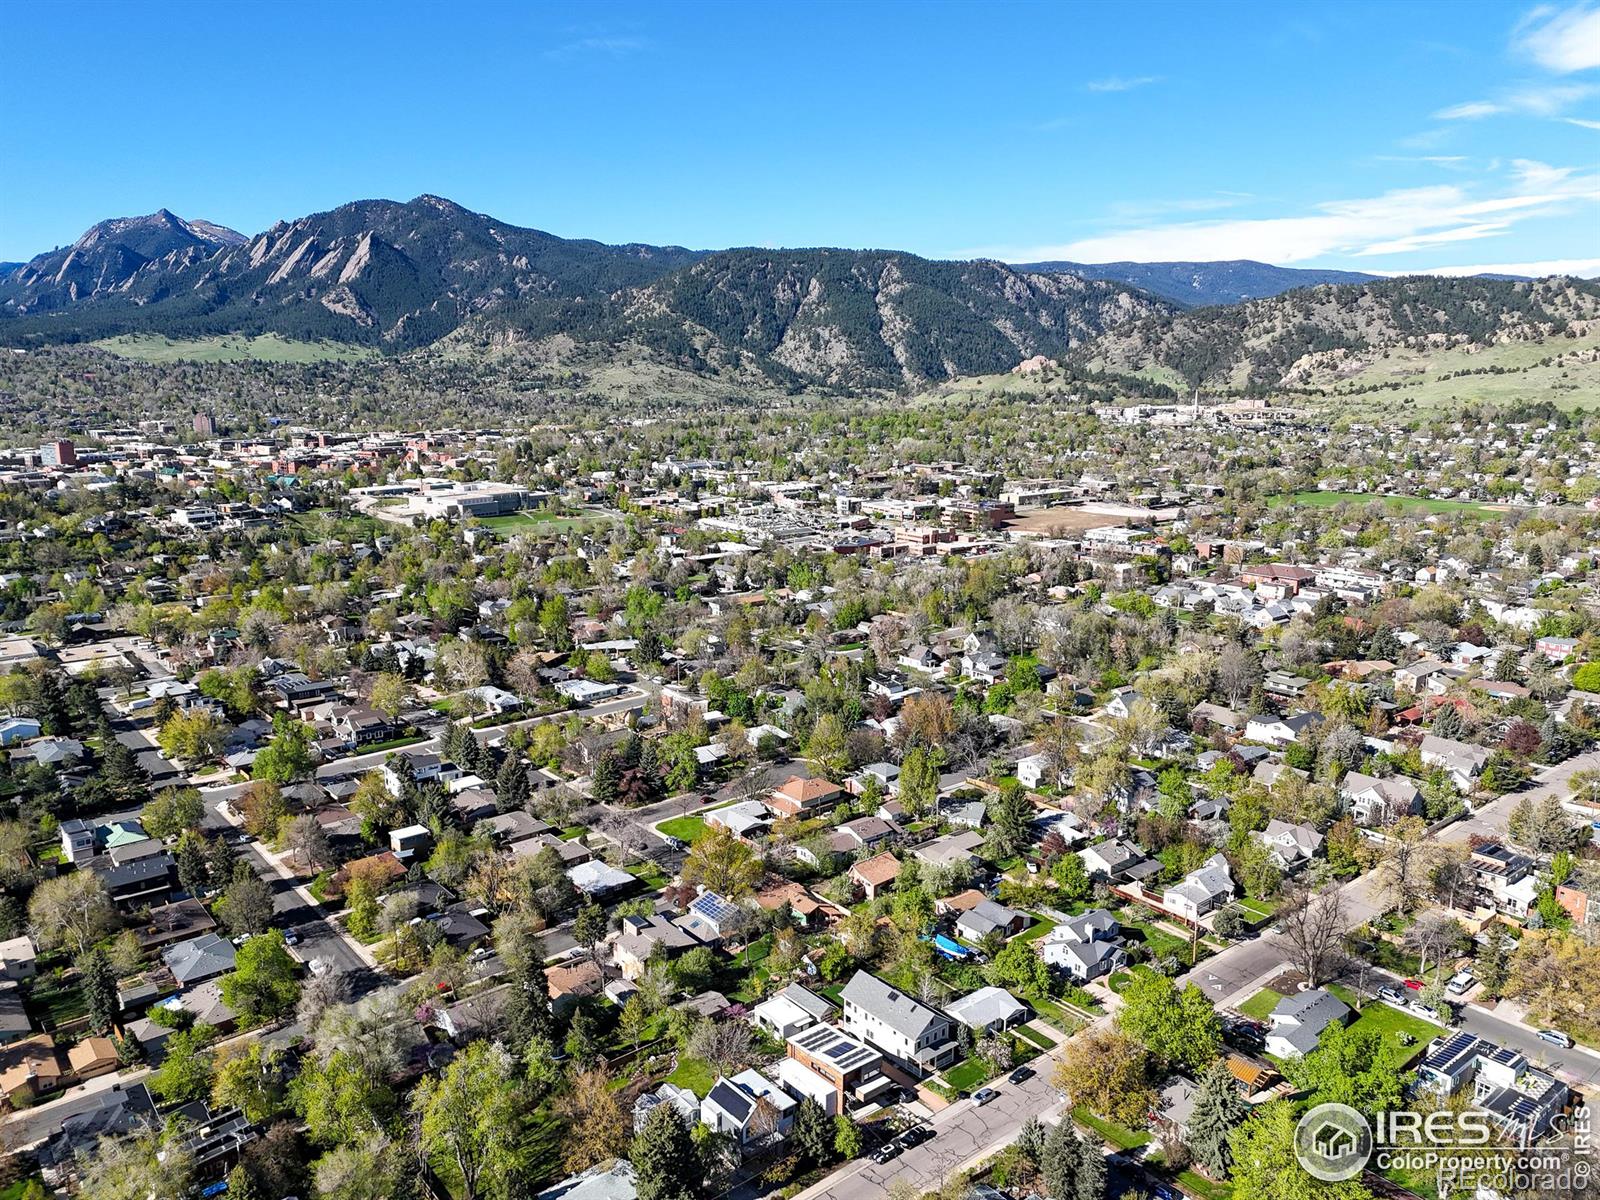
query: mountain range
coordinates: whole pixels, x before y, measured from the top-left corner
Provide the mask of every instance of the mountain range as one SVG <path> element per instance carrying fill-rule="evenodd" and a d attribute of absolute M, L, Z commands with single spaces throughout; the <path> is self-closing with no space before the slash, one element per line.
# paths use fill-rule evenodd
<path fill-rule="evenodd" d="M 905 389 L 966 375 L 1000 373 L 1035 354 L 1127 373 L 1158 367 L 1185 381 L 1261 387 L 1295 382 L 1303 358 L 1432 338 L 1448 343 L 1507 337 L 1532 338 L 1594 315 L 1594 285 L 1424 278 L 1391 281 L 1349 272 L 1302 271 L 1253 262 L 1076 264 L 930 260 L 894 250 L 707 250 L 569 239 L 508 224 L 432 195 L 407 202 L 368 199 L 278 225 L 253 236 L 167 212 L 101 222 L 68 246 L 0 271 L 0 344 L 25 347 L 139 333 L 181 338 L 273 333 L 289 338 L 357 343 L 395 354 L 430 346 L 577 346 L 605 354 L 626 346 L 672 368 L 736 378 L 754 372 L 784 386 Z"/>
<path fill-rule="evenodd" d="M 1116 262 L 1093 264 L 1058 261 L 1017 264 L 1019 270 L 1031 272 L 1068 273 L 1091 279 L 1113 280 L 1137 287 L 1185 308 L 1222 305 L 1275 296 L 1292 289 L 1327 284 L 1374 282 L 1383 277 L 1357 272 L 1326 269 L 1285 268 L 1251 260 L 1228 260 L 1205 262 Z"/>

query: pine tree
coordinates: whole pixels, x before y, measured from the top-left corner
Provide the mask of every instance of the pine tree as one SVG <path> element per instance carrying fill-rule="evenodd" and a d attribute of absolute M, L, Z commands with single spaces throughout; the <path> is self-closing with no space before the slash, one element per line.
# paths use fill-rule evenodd
<path fill-rule="evenodd" d="M 1104 1200 L 1106 1190 L 1107 1170 L 1103 1148 L 1097 1139 L 1092 1139 L 1082 1146 L 1074 1183 L 1074 1200 Z"/>
<path fill-rule="evenodd" d="M 1074 1127 L 1070 1112 L 1063 1115 L 1046 1140 L 1040 1166 L 1048 1195 L 1057 1200 L 1075 1200 L 1075 1189 L 1084 1147 Z"/>
<path fill-rule="evenodd" d="M 673 1103 L 661 1103 L 651 1110 L 644 1127 L 635 1139 L 629 1156 L 637 1174 L 636 1187 L 639 1200 L 693 1200 L 698 1191 L 697 1183 L 702 1174 L 688 1126 L 678 1108 Z"/>
<path fill-rule="evenodd" d="M 104 950 L 96 948 L 88 952 L 79 963 L 80 987 L 86 1001 L 89 1023 L 94 1032 L 103 1034 L 112 1027 L 119 1009 L 115 977 L 108 957 Z"/>
<path fill-rule="evenodd" d="M 177 847 L 176 862 L 180 882 L 191 898 L 198 900 L 203 894 L 208 878 L 208 868 L 203 841 L 196 833 L 188 832 L 181 837 Z"/>
<path fill-rule="evenodd" d="M 792 1142 L 813 1165 L 821 1165 L 831 1160 L 835 1132 L 826 1114 L 814 1100 L 805 1097 L 798 1106 L 793 1129 Z"/>
<path fill-rule="evenodd" d="M 1030 1115 L 1024 1122 L 1019 1131 L 1016 1144 L 1020 1152 L 1035 1169 L 1040 1166 L 1043 1156 L 1047 1135 L 1043 1125 L 1037 1116 Z"/>
<path fill-rule="evenodd" d="M 596 763 L 592 776 L 592 797 L 597 804 L 614 804 L 617 799 L 622 772 L 622 768 L 614 754 L 608 750 L 602 753 Z"/>
<path fill-rule="evenodd" d="M 530 799 L 531 793 L 527 770 L 516 755 L 510 755 L 501 767 L 495 779 L 496 803 L 497 811 L 503 813 L 522 810 Z"/>
<path fill-rule="evenodd" d="M 1218 1060 L 1202 1076 L 1188 1124 L 1188 1145 L 1197 1163 L 1213 1178 L 1220 1180 L 1227 1177 L 1232 1164 L 1229 1138 L 1234 1128 L 1242 1122 L 1248 1113 L 1248 1106 L 1239 1093 L 1238 1087 L 1225 1062 Z"/>

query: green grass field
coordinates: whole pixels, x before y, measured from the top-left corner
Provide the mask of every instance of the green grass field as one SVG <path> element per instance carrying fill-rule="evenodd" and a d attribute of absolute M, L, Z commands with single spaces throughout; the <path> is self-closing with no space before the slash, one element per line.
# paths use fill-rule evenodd
<path fill-rule="evenodd" d="M 706 821 L 700 816 L 686 816 L 668 820 L 660 823 L 657 828 L 665 835 L 677 838 L 687 844 L 692 844 L 705 834 Z"/>
<path fill-rule="evenodd" d="M 502 516 L 475 519 L 474 525 L 490 530 L 499 536 L 510 537 L 520 533 L 561 532 L 570 530 L 592 528 L 605 521 L 602 517 L 574 517 L 562 516 L 540 510 L 530 510 Z"/>
<path fill-rule="evenodd" d="M 308 363 L 332 361 L 353 362 L 377 357 L 379 352 L 371 348 L 326 341 L 312 342 L 288 340 L 274 333 L 259 336 L 229 335 L 190 339 L 171 339 L 157 335 L 123 335 L 94 342 L 95 346 L 118 356 L 155 363 L 186 361 L 211 363 L 249 361 L 292 363 Z"/>
<path fill-rule="evenodd" d="M 1275 1006 L 1283 997 L 1281 993 L 1268 988 L 1263 988 L 1237 1007 L 1240 1013 L 1255 1020 L 1266 1020 Z"/>
<path fill-rule="evenodd" d="M 680 1055 L 679 1062 L 675 1070 L 667 1077 L 667 1081 L 691 1091 L 703 1098 L 715 1083 L 716 1073 L 713 1067 L 703 1060 L 687 1055 Z"/>
<path fill-rule="evenodd" d="M 1403 513 L 1421 512 L 1437 514 L 1452 513 L 1464 513 L 1476 515 L 1503 515 L 1508 510 L 1475 501 L 1458 501 L 1406 496 L 1395 496 L 1333 491 L 1306 491 L 1285 495 L 1270 497 L 1267 502 L 1269 508 L 1290 505 L 1303 505 L 1313 507 L 1333 507 L 1342 503 L 1367 504 L 1378 502 L 1395 511 Z"/>

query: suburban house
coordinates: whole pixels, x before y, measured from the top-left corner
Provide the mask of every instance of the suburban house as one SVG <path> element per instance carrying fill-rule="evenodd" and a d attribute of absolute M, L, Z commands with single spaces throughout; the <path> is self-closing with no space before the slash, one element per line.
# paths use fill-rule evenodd
<path fill-rule="evenodd" d="M 1330 992 L 1319 988 L 1283 997 L 1270 1013 L 1271 1028 L 1266 1039 L 1265 1052 L 1281 1058 L 1303 1056 L 1315 1049 L 1324 1031 L 1331 1025 L 1346 1023 L 1352 1014 L 1348 1006 Z"/>
<path fill-rule="evenodd" d="M 852 864 L 848 872 L 849 878 L 861 887 L 867 899 L 875 899 L 881 890 L 891 886 L 900 873 L 901 865 L 893 853 L 885 852 L 868 859 Z"/>
<path fill-rule="evenodd" d="M 1130 878 L 1135 869 L 1150 860 L 1140 849 L 1127 842 L 1113 839 L 1086 847 L 1077 852 L 1091 878 L 1115 882 Z"/>
<path fill-rule="evenodd" d="M 870 973 L 858 970 L 841 992 L 844 1028 L 876 1048 L 899 1065 L 919 1076 L 947 1065 L 960 1054 L 950 1019 L 945 1015 L 907 995 Z"/>
<path fill-rule="evenodd" d="M 779 1081 L 794 1094 L 816 1100 L 829 1115 L 836 1115 L 855 1104 L 865 1103 L 898 1085 L 883 1073 L 884 1055 L 860 1040 L 832 1026 L 816 1024 L 787 1036 L 786 1057 L 777 1067 Z"/>
<path fill-rule="evenodd" d="M 1244 716 L 1228 708 L 1208 702 L 1202 702 L 1189 712 L 1190 728 L 1209 727 L 1219 729 L 1228 734 L 1238 734 L 1246 727 L 1246 720 Z"/>
<path fill-rule="evenodd" d="M 714 1131 L 732 1136 L 744 1151 L 784 1137 L 792 1126 L 798 1101 L 756 1069 L 748 1069 L 731 1078 L 719 1077 L 700 1104 L 700 1120 Z"/>
<path fill-rule="evenodd" d="M 805 813 L 816 813 L 826 811 L 836 805 L 843 794 L 838 786 L 823 778 L 807 778 L 796 775 L 791 777 L 770 794 L 767 805 L 773 812 L 787 816 L 798 816 Z"/>
<path fill-rule="evenodd" d="M 196 938 L 169 946 L 162 953 L 162 958 L 175 980 L 182 986 L 193 985 L 219 976 L 233 969 L 235 964 L 235 949 L 231 942 L 214 933 L 208 933 Z"/>
<path fill-rule="evenodd" d="M 1220 853 L 1213 856 L 1180 883 L 1169 888 L 1163 894 L 1163 906 L 1175 914 L 1192 922 L 1198 922 L 1201 917 L 1224 905 L 1233 896 L 1235 888 L 1226 859 Z"/>
<path fill-rule="evenodd" d="M 663 1082 L 656 1090 L 641 1094 L 633 1106 L 633 1127 L 636 1134 L 642 1131 L 650 1115 L 659 1104 L 668 1103 L 676 1107 L 690 1128 L 699 1120 L 699 1098 L 690 1090 L 668 1082 Z"/>
<path fill-rule="evenodd" d="M 1430 1042 L 1417 1069 L 1417 1086 L 1443 1099 L 1457 1094 L 1470 1082 L 1472 1086 L 1472 1106 L 1488 1115 L 1512 1143 L 1527 1147 L 1550 1128 L 1553 1118 L 1564 1109 L 1569 1094 L 1566 1086 L 1547 1072 L 1531 1066 L 1522 1052 L 1500 1046 L 1463 1031 L 1444 1034 Z"/>
<path fill-rule="evenodd" d="M 1022 933 L 1029 923 L 1029 919 L 1024 913 L 1004 906 L 985 898 L 960 914 L 955 921 L 955 928 L 960 935 L 969 941 L 978 942 L 997 931 L 1008 939 Z"/>
<path fill-rule="evenodd" d="M 1264 830 L 1256 831 L 1253 835 L 1267 850 L 1271 858 L 1284 871 L 1291 871 L 1313 858 L 1320 852 L 1324 841 L 1323 835 L 1306 824 L 1290 824 L 1273 817 Z"/>
<path fill-rule="evenodd" d="M 677 919 L 658 914 L 647 917 L 632 915 L 622 918 L 620 933 L 612 945 L 612 961 L 621 971 L 624 978 L 631 981 L 641 978 L 651 958 L 659 953 L 670 957 L 701 944 L 701 940 L 681 925 Z"/>
<path fill-rule="evenodd" d="M 1297 742 L 1304 733 L 1322 722 L 1320 713 L 1302 712 L 1287 716 L 1268 714 L 1250 717 L 1246 723 L 1244 736 L 1249 740 L 1284 746 Z"/>
<path fill-rule="evenodd" d="M 1037 789 L 1044 786 L 1056 786 L 1060 781 L 1059 773 L 1053 770 L 1054 756 L 1042 752 L 1028 755 L 1017 760 L 1014 774 L 1022 786 L 1029 789 Z"/>
<path fill-rule="evenodd" d="M 1076 982 L 1085 983 L 1126 966 L 1128 956 L 1120 941 L 1120 927 L 1117 921 L 1104 909 L 1096 909 L 1055 926 L 1037 945 L 1040 956 L 1048 964 L 1061 969 Z"/>
<path fill-rule="evenodd" d="M 778 1038 L 785 1039 L 826 1019 L 833 1012 L 833 1004 L 797 983 L 792 983 L 751 1010 L 751 1019 L 758 1026 Z"/>
<path fill-rule="evenodd" d="M 1422 807 L 1422 795 L 1414 782 L 1402 776 L 1379 778 L 1351 771 L 1341 781 L 1340 794 L 1347 803 L 1353 820 L 1360 826 L 1372 828 L 1386 825 L 1397 819 L 1420 812 Z"/>
<path fill-rule="evenodd" d="M 946 1010 L 948 1015 L 977 1034 L 997 1033 L 1028 1020 L 1031 1014 L 1029 1009 L 1003 988 L 987 985 L 948 1004 Z"/>
<path fill-rule="evenodd" d="M 958 863 L 975 865 L 978 857 L 977 852 L 986 844 L 983 835 L 976 831 L 968 831 L 944 835 L 925 844 L 914 851 L 916 857 L 929 865 L 942 866 Z"/>
<path fill-rule="evenodd" d="M 1487 763 L 1491 752 L 1482 747 L 1425 733 L 1420 746 L 1421 761 L 1426 765 L 1440 768 L 1446 772 L 1460 792 L 1470 791 Z"/>

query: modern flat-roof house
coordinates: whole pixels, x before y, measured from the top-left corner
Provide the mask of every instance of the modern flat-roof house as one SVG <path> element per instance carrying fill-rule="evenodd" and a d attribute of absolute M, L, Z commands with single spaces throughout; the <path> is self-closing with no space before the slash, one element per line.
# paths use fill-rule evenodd
<path fill-rule="evenodd" d="M 777 1068 L 779 1081 L 794 1094 L 816 1100 L 830 1116 L 839 1114 L 855 1103 L 864 1103 L 896 1086 L 882 1071 L 884 1057 L 882 1053 L 847 1033 L 828 1025 L 815 1024 L 787 1037 L 786 1057 Z"/>
<path fill-rule="evenodd" d="M 1498 843 L 1487 843 L 1473 849 L 1467 863 L 1467 870 L 1475 888 L 1475 899 L 1482 905 L 1516 917 L 1524 917 L 1535 902 L 1539 888 L 1533 860 Z"/>
<path fill-rule="evenodd" d="M 834 1011 L 831 1003 L 798 983 L 792 983 L 751 1010 L 751 1018 L 756 1024 L 776 1037 L 785 1039 L 827 1018 Z"/>
<path fill-rule="evenodd" d="M 902 1067 L 919 1076 L 947 1065 L 955 1059 L 959 1051 L 950 1019 L 944 1014 L 909 996 L 868 972 L 858 971 L 841 992 L 844 1028 L 882 1052 Z"/>
<path fill-rule="evenodd" d="M 1323 989 L 1313 989 L 1280 999 L 1270 1015 L 1271 1029 L 1266 1038 L 1266 1052 L 1281 1058 L 1303 1056 L 1315 1049 L 1324 1031 L 1331 1025 L 1346 1023 L 1352 1014 L 1348 1006 L 1331 993 Z"/>
<path fill-rule="evenodd" d="M 1569 1093 L 1567 1087 L 1548 1072 L 1532 1067 L 1521 1052 L 1501 1046 L 1460 1030 L 1437 1037 L 1428 1046 L 1417 1069 L 1417 1085 L 1441 1098 L 1453 1096 L 1471 1082 L 1473 1106 L 1483 1111 L 1515 1143 L 1524 1147 L 1548 1131 L 1555 1115 L 1563 1110 Z"/>

